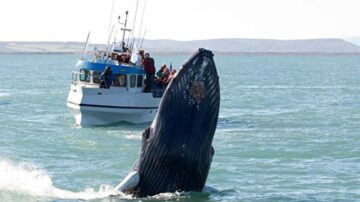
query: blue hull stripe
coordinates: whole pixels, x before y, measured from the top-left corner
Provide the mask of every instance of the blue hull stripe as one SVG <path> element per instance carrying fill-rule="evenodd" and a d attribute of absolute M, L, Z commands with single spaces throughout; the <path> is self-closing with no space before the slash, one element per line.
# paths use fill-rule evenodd
<path fill-rule="evenodd" d="M 68 103 L 80 106 L 91 107 L 107 108 L 111 108 L 126 109 L 158 109 L 158 107 L 135 107 L 121 106 L 117 106 L 101 105 L 85 104 L 78 104 L 71 102 L 68 101 Z"/>
<path fill-rule="evenodd" d="M 102 72 L 105 70 L 106 66 L 110 66 L 113 73 L 114 74 L 145 74 L 145 73 L 144 69 L 138 67 L 132 66 L 121 65 L 117 65 L 102 63 L 96 63 L 88 61 L 78 61 L 76 68 L 79 69 L 92 70 L 98 72 Z"/>

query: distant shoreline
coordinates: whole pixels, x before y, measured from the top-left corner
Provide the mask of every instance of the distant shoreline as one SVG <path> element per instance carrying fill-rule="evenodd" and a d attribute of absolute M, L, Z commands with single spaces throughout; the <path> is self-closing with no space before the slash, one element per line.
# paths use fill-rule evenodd
<path fill-rule="evenodd" d="M 235 38 L 233 39 L 219 39 L 203 40 L 181 41 L 161 39 L 155 40 L 145 39 L 142 48 L 149 53 L 160 55 L 187 55 L 192 54 L 201 47 L 211 50 L 216 54 L 221 55 L 360 55 L 360 47 L 342 39 L 318 39 L 296 40 L 283 40 L 261 39 L 247 39 Z M 0 55 L 9 54 L 81 54 L 84 47 L 84 42 L 18 42 L 14 41 L 8 42 L 4 41 L 0 41 Z M 109 45 L 103 44 L 90 44 L 87 50 L 88 52 L 96 47 L 99 49 L 104 49 Z"/>
<path fill-rule="evenodd" d="M 354 52 L 350 53 L 346 52 L 335 52 L 331 53 L 325 52 L 220 52 L 214 51 L 213 50 L 214 54 L 221 55 L 360 55 L 360 52 Z M 77 52 L 0 52 L 0 55 L 81 55 L 81 53 Z M 154 55 L 187 55 L 195 53 L 190 51 L 185 51 L 173 52 L 171 51 L 167 52 L 159 51 L 161 52 L 153 51 L 149 51 Z"/>

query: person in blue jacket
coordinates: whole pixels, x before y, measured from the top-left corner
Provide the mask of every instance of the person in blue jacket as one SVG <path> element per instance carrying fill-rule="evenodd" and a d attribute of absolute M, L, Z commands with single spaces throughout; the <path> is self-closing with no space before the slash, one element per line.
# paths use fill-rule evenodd
<path fill-rule="evenodd" d="M 106 66 L 105 71 L 101 73 L 100 80 L 100 88 L 104 88 L 109 89 L 112 83 L 114 77 L 110 67 L 108 66 Z"/>

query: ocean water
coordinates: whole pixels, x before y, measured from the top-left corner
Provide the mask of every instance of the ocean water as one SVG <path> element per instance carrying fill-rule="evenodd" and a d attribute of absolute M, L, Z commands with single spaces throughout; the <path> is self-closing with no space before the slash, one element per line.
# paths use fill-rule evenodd
<path fill-rule="evenodd" d="M 216 55 L 215 59 L 220 77 L 221 87 L 221 105 L 219 121 L 214 141 L 215 155 L 207 181 L 207 185 L 213 188 L 203 193 L 166 193 L 144 199 L 135 199 L 125 195 L 109 197 L 113 188 L 126 176 L 138 156 L 141 132 L 148 124 L 134 125 L 122 123 L 101 127 L 80 128 L 74 125 L 74 120 L 66 106 L 66 100 L 71 78 L 78 55 L 0 55 L 0 201 L 81 201 L 85 200 L 98 201 L 169 201 L 360 201 L 360 56 L 350 55 Z M 159 55 L 154 57 L 158 68 L 163 63 L 173 63 L 174 67 L 180 66 L 190 55 L 179 55 L 169 56 Z"/>

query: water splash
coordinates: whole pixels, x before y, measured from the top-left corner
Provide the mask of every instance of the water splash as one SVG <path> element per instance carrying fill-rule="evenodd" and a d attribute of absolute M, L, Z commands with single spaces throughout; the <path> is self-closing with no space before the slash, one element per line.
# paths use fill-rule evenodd
<path fill-rule="evenodd" d="M 86 189 L 81 192 L 74 192 L 57 188 L 53 184 L 50 176 L 46 174 L 46 172 L 31 165 L 26 163 L 15 164 L 9 161 L 5 160 L 0 160 L 0 191 L 11 192 L 18 194 L 31 196 L 36 197 L 50 198 L 65 199 L 71 199 L 90 200 L 97 199 L 106 198 L 115 194 L 118 198 L 129 199 L 132 197 L 119 192 L 115 192 L 112 187 L 108 185 L 101 185 L 98 191 L 96 191 L 93 189 Z"/>
<path fill-rule="evenodd" d="M 108 185 L 101 185 L 97 191 L 92 188 L 85 189 L 84 191 L 76 192 L 60 189 L 54 186 L 50 176 L 44 171 L 28 163 L 20 163 L 16 164 L 8 160 L 0 159 L 0 192 L 10 192 L 19 195 L 23 195 L 31 197 L 60 199 L 75 200 L 87 200 L 104 199 L 114 197 L 117 199 L 134 199 L 131 195 L 127 195 L 121 192 L 116 192 L 112 186 Z M 150 197 L 143 198 L 145 199 L 156 200 L 184 199 L 189 197 L 189 194 L 176 192 L 174 193 L 163 193 Z"/>

